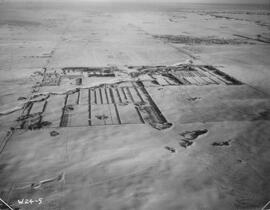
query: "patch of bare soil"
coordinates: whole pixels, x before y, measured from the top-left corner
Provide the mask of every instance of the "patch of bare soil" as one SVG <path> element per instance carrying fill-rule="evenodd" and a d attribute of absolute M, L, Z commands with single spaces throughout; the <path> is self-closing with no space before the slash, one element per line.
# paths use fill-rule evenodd
<path fill-rule="evenodd" d="M 248 19 L 243 18 L 239 18 L 228 16 L 230 14 L 226 14 L 226 12 L 224 16 L 223 13 L 221 16 L 218 12 L 218 14 L 211 14 L 209 15 L 215 18 L 225 19 L 230 20 L 240 21 L 253 22 L 258 25 L 260 26 L 264 26 L 268 27 L 270 26 L 266 23 L 258 20 L 256 21 L 252 21 Z M 261 14 L 259 15 L 264 15 L 269 16 L 269 13 L 263 13 L 265 14 Z M 248 14 L 247 12 L 247 15 L 250 15 L 250 13 Z"/>
<path fill-rule="evenodd" d="M 173 147 L 165 146 L 165 150 L 166 149 L 172 153 L 175 153 L 176 151 Z"/>
<path fill-rule="evenodd" d="M 193 140 L 197 138 L 201 135 L 205 134 L 209 131 L 206 129 L 201 129 L 203 130 L 188 131 L 186 131 L 180 134 L 182 136 L 187 140 Z"/>
<path fill-rule="evenodd" d="M 59 132 L 55 131 L 51 131 L 50 134 L 50 136 L 55 137 L 53 136 L 58 136 L 59 134 Z"/>
<path fill-rule="evenodd" d="M 229 140 L 220 142 L 214 142 L 213 141 L 212 146 L 219 146 L 217 147 L 224 146 L 230 146 L 230 142 L 231 144 L 232 139 Z"/>
<path fill-rule="evenodd" d="M 28 27 L 26 26 L 30 27 L 28 26 L 32 27 L 36 27 L 40 25 L 40 23 L 35 21 L 25 20 L 6 20 L 2 19 L 4 20 L 0 20 L 0 25 L 6 25 L 20 27 Z"/>
<path fill-rule="evenodd" d="M 182 133 L 180 133 L 180 136 L 185 137 L 182 139 L 181 140 L 179 144 L 183 147 L 186 148 L 190 146 L 195 142 L 192 141 L 198 138 L 198 137 L 207 133 L 209 131 L 206 129 L 200 129 L 202 130 L 186 131 Z"/>
<path fill-rule="evenodd" d="M 186 99 L 189 101 L 196 101 L 201 99 L 201 97 L 190 97 Z"/>
<path fill-rule="evenodd" d="M 248 44 L 252 44 L 252 43 L 241 39 L 237 39 L 235 38 L 231 39 L 219 38 L 210 36 L 206 37 L 197 37 L 181 35 L 153 35 L 154 38 L 163 40 L 167 42 L 178 44 L 186 44 L 191 45 L 195 44 L 208 45 L 233 45 Z"/>
<path fill-rule="evenodd" d="M 96 115 L 95 117 L 100 120 L 105 120 L 109 118 L 109 117 L 103 114 L 104 115 Z"/>
<path fill-rule="evenodd" d="M 256 117 L 255 116 L 253 120 L 269 120 L 270 118 L 270 110 L 267 109 L 263 110 L 256 114 L 258 115 Z"/>
<path fill-rule="evenodd" d="M 270 43 L 270 39 L 267 37 L 265 37 L 259 34 L 255 37 L 251 37 L 235 34 L 234 35 L 234 36 L 239 37 L 250 40 L 252 40 L 268 44 Z"/>

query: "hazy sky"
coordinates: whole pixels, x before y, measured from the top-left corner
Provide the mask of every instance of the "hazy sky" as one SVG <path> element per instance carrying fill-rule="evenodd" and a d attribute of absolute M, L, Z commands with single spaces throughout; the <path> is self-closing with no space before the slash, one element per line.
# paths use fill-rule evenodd
<path fill-rule="evenodd" d="M 105 1 L 114 2 L 120 1 L 127 2 L 134 2 L 138 1 L 143 2 L 182 2 L 206 3 L 250 3 L 248 4 L 252 3 L 256 4 L 261 3 L 268 4 L 266 3 L 270 4 L 270 0 L 82 0 L 85 1 L 92 1 L 99 2 L 97 1 L 107 2 Z M 65 0 L 61 0 L 59 1 L 63 1 Z M 73 0 L 75 1 L 77 0 Z"/>
<path fill-rule="evenodd" d="M 165 2 L 163 3 L 170 2 L 174 2 L 185 3 L 183 2 L 190 3 L 231 3 L 229 4 L 233 3 L 240 4 L 238 3 L 249 4 L 269 4 L 270 6 L 270 0 L 53 0 L 54 1 L 60 1 L 62 2 L 67 1 L 76 2 L 80 1 L 93 2 Z M 39 1 L 47 1 L 45 0 L 14 0 L 17 1 L 22 1 L 20 2 L 27 1 L 34 1 L 32 2 Z M 52 0 L 48 0 L 51 1 L 53 1 Z M 9 0 L 11 1 L 13 0 Z"/>
<path fill-rule="evenodd" d="M 179 2 L 196 3 L 248 3 L 248 4 L 252 3 L 257 4 L 261 3 L 268 4 L 266 3 L 270 4 L 270 0 L 82 0 L 85 1 L 100 1 L 105 2 L 107 1 L 112 2 L 116 1 L 115 2 L 119 1 L 126 2 L 138 2 L 136 1 L 143 2 Z M 65 0 L 61 0 L 63 1 Z M 75 1 L 77 0 L 73 0 Z"/>
<path fill-rule="evenodd" d="M 249 4 L 252 3 L 257 4 L 261 3 L 266 4 L 270 4 L 270 0 L 173 0 L 176 2 L 188 2 L 205 3 L 245 3 Z M 159 0 L 162 1 L 163 1 L 163 0 Z M 165 1 L 167 0 L 164 0 Z"/>

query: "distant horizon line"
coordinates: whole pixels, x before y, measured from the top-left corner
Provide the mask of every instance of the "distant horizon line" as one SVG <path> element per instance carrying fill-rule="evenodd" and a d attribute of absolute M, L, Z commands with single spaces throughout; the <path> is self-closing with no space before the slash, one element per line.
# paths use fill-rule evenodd
<path fill-rule="evenodd" d="M 163 1 L 157 0 L 158 1 L 152 0 L 146 1 L 142 0 L 136 1 L 138 0 L 128 0 L 130 1 L 122 0 L 90 0 L 92 1 L 86 0 L 75 0 L 77 1 L 71 0 L 2 0 L 2 4 L 4 2 L 21 2 L 19 3 L 28 2 L 38 3 L 41 2 L 51 2 L 58 3 L 67 2 L 76 3 L 80 2 L 93 3 L 135 3 L 141 3 L 145 4 L 152 3 L 157 3 L 166 4 L 170 3 L 189 4 L 217 4 L 239 5 L 269 5 L 270 7 L 270 0 L 268 0 L 268 2 L 244 2 L 235 2 L 237 3 L 232 2 L 228 3 L 229 2 L 209 2 L 211 1 L 205 2 L 189 2 L 185 0 L 181 2 L 180 2 L 176 0 Z"/>

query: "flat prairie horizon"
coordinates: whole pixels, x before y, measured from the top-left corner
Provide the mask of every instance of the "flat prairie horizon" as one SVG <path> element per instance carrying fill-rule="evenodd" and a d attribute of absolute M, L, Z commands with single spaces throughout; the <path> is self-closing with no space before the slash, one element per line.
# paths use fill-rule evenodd
<path fill-rule="evenodd" d="M 97 3 L 104 2 L 108 3 L 112 2 L 131 3 L 129 2 L 138 3 L 166 3 L 164 4 L 171 3 L 192 3 L 211 4 L 270 4 L 270 1 L 268 0 L 257 0 L 256 2 L 249 0 L 168 0 L 170 1 L 164 0 L 53 0 L 8 0 L 11 2 L 41 2 L 39 1 L 46 2 L 76 2 L 74 3 L 83 2 L 92 2 Z M 4 1 L 6 0 L 2 0 Z"/>

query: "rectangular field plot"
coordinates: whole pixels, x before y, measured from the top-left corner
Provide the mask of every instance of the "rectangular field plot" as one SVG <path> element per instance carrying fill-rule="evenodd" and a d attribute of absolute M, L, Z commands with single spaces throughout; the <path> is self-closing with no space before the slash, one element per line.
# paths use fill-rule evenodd
<path fill-rule="evenodd" d="M 119 104 L 138 103 L 145 102 L 145 97 L 139 88 L 134 85 L 135 86 L 117 87 L 109 86 L 94 88 L 81 89 L 77 92 L 70 94 L 67 95 L 67 104 L 65 105 L 86 104 L 98 105 L 109 104 Z"/>
<path fill-rule="evenodd" d="M 66 95 L 54 95 L 56 96 L 51 96 L 46 99 L 47 100 L 26 103 L 26 104 L 23 111 L 22 110 L 21 116 L 16 120 L 20 122 L 20 128 L 25 129 L 37 129 L 41 128 L 45 126 L 55 127 L 59 127 L 63 110 L 63 107 L 65 103 L 66 97 Z"/>
<path fill-rule="evenodd" d="M 114 104 L 104 104 L 100 105 L 74 105 L 71 111 L 70 107 L 66 108 L 61 119 L 60 127 L 73 127 L 94 126 L 110 125 L 133 124 L 140 124 L 144 122 L 137 109 L 131 104 L 120 105 Z"/>
<path fill-rule="evenodd" d="M 61 95 L 50 95 L 41 99 L 43 100 L 26 103 L 21 115 L 18 119 L 21 129 L 39 129 L 49 127 L 73 127 L 96 126 L 132 124 L 143 124 L 147 122 L 152 126 L 159 129 L 167 128 L 169 124 L 145 88 L 142 82 L 131 82 L 126 86 L 119 86 L 116 84 L 103 86 L 92 88 L 85 88 L 77 89 Z"/>
<path fill-rule="evenodd" d="M 142 80 L 145 86 L 154 86 L 159 85 L 163 86 L 178 85 L 196 85 L 200 86 L 207 85 L 238 85 L 242 84 L 241 82 L 212 66 L 202 65 L 194 66 L 165 67 L 153 72 L 146 72 L 153 79 L 149 80 Z"/>

